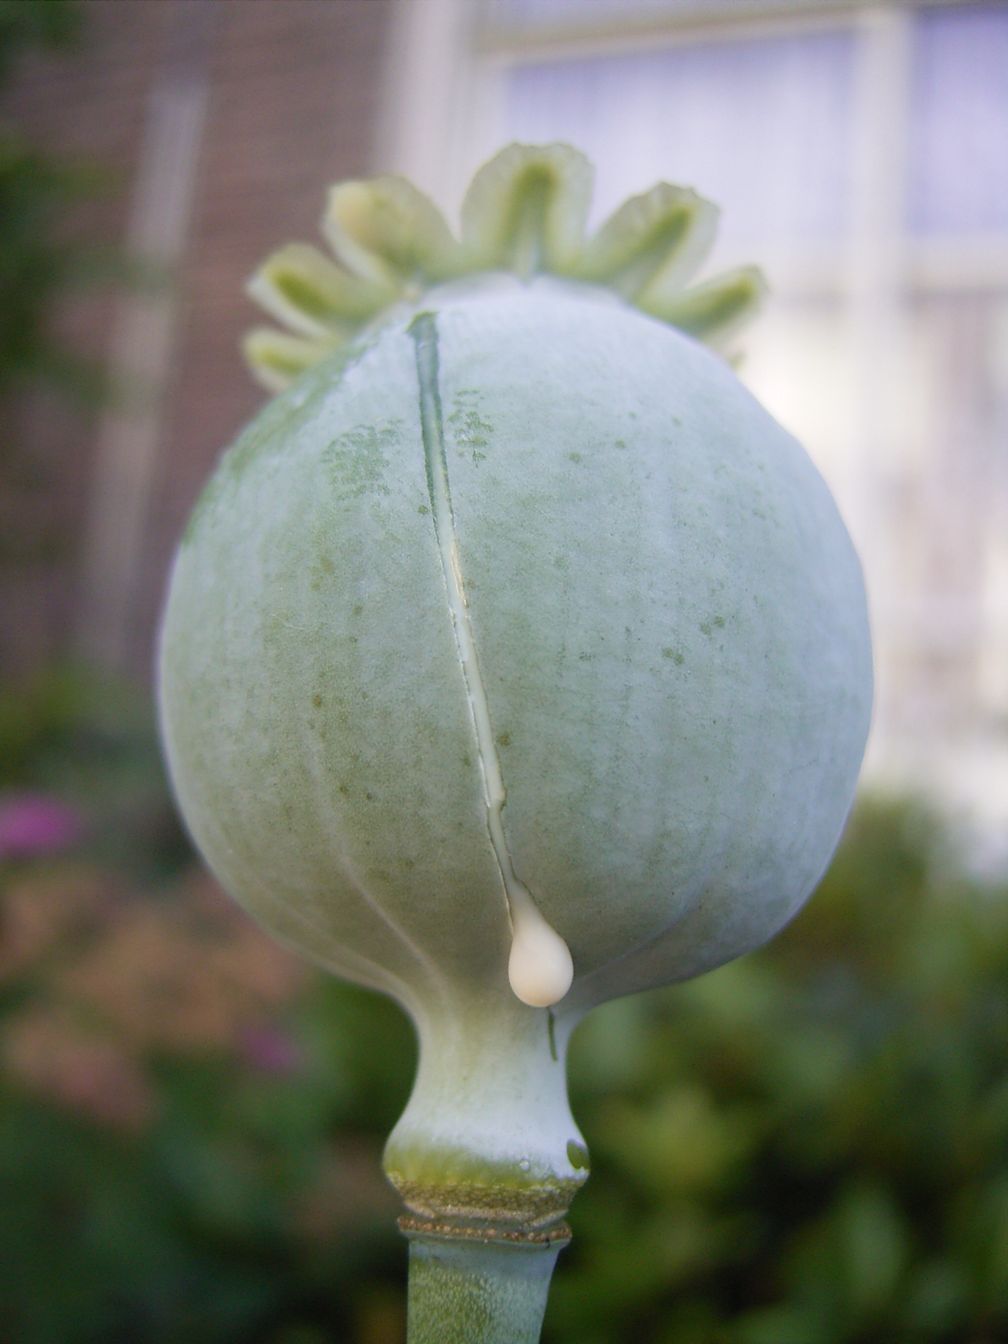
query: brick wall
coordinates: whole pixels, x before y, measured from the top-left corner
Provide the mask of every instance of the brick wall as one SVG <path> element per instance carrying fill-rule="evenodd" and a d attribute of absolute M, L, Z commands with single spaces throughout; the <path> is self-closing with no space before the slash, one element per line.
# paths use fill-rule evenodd
<path fill-rule="evenodd" d="M 174 542 L 203 479 L 223 448 L 262 398 L 239 361 L 238 338 L 257 315 L 242 293 L 245 279 L 264 254 L 286 238 L 314 238 L 327 182 L 369 172 L 392 0 L 87 0 L 82 44 L 75 53 L 23 63 L 3 111 L 40 142 L 63 154 L 86 154 L 114 170 L 120 187 L 83 211 L 73 227 L 87 236 L 123 245 L 137 229 L 137 196 L 151 153 L 151 114 L 158 97 L 187 80 L 201 81 L 206 95 L 191 165 L 193 196 L 175 260 L 173 286 L 157 296 L 106 294 L 63 313 L 59 321 L 73 340 L 96 352 L 122 345 L 123 335 L 153 324 L 168 334 L 140 408 L 88 417 L 36 398 L 18 408 L 17 430 L 50 465 L 51 486 L 31 504 L 56 525 L 62 544 L 57 554 L 0 573 L 0 655 L 6 667 L 28 666 L 71 646 L 82 619 L 82 551 L 100 463 L 109 471 L 108 438 L 115 437 L 128 475 L 145 442 L 152 450 L 139 536 L 110 575 L 91 565 L 91 604 L 118 591 L 127 613 L 123 637 L 95 648 L 141 677 L 148 676 L 158 608 Z M 114 520 L 118 502 L 114 452 L 109 503 Z M 22 510 L 26 502 L 8 497 L 3 507 Z"/>

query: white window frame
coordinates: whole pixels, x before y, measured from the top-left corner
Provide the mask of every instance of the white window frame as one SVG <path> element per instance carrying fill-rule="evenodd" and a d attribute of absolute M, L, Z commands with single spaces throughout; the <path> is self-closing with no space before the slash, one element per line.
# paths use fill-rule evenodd
<path fill-rule="evenodd" d="M 854 476 L 860 516 L 851 520 L 869 574 L 879 575 L 873 606 L 874 625 L 889 650 L 884 661 L 895 667 L 941 655 L 958 636 L 955 621 L 924 607 L 927 594 L 909 602 L 895 578 L 899 562 L 883 514 L 886 489 L 902 471 L 900 409 L 893 399 L 890 371 L 893 351 L 904 347 L 908 296 L 1008 292 L 1008 235 L 984 233 L 947 238 L 912 235 L 905 213 L 914 16 L 921 8 L 952 8 L 957 0 L 922 0 L 869 4 L 840 0 L 791 0 L 787 3 L 732 5 L 723 0 L 697 0 L 689 15 L 651 12 L 635 21 L 590 22 L 591 7 L 578 25 L 508 29 L 494 19 L 492 0 L 396 0 L 385 116 L 376 145 L 376 161 L 413 179 L 452 213 L 473 171 L 500 144 L 504 82 L 511 66 L 734 40 L 828 33 L 852 33 L 855 39 L 854 131 L 851 223 L 843 241 L 827 249 L 761 246 L 756 260 L 770 272 L 781 298 L 839 298 L 855 360 L 854 383 L 858 396 L 848 477 Z M 988 793 L 992 771 L 1003 784 L 1008 768 L 1008 742 L 996 757 L 982 750 L 969 767 Z M 990 669 L 977 665 L 974 690 L 959 689 L 975 713 L 968 731 L 982 742 L 991 739 L 976 690 Z M 875 741 L 880 774 L 887 772 L 891 747 L 887 725 L 879 721 Z M 882 440 L 897 447 L 886 461 L 872 449 Z M 992 656 L 989 648 L 981 650 L 978 665 Z"/>

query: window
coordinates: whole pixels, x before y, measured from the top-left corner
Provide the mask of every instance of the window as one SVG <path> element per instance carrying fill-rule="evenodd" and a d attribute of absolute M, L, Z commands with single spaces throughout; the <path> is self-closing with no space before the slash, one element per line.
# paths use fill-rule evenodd
<path fill-rule="evenodd" d="M 936 787 L 1003 817 L 1008 808 L 1008 7 L 996 4 L 855 5 L 793 2 L 786 9 L 748 0 L 427 0 L 453 40 L 419 105 L 401 110 L 411 127 L 413 152 L 402 139 L 399 166 L 451 203 L 476 165 L 507 140 L 569 139 L 587 151 L 597 165 L 596 218 L 626 196 L 662 178 L 691 185 L 722 205 L 724 222 L 715 264 L 757 260 L 769 275 L 773 301 L 748 338 L 743 375 L 763 401 L 807 446 L 834 488 L 866 564 L 876 634 L 878 689 L 871 766 L 916 787 Z"/>

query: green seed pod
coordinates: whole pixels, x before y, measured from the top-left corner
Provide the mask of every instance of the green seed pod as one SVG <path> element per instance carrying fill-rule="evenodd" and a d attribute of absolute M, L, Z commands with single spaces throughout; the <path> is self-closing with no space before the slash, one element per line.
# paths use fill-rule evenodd
<path fill-rule="evenodd" d="M 685 289 L 713 236 L 714 209 L 692 193 L 665 185 L 627 203 L 588 241 L 583 234 L 591 171 L 572 149 L 512 146 L 478 173 L 463 207 L 461 242 L 410 184 L 393 178 L 335 188 L 324 224 L 339 263 L 306 246 L 283 248 L 256 275 L 251 293 L 295 334 L 256 331 L 246 349 L 275 398 L 227 452 L 199 503 L 175 563 L 161 642 L 161 719 L 174 787 L 195 840 L 224 885 L 276 935 L 332 971 L 395 995 L 418 1023 L 422 1053 L 417 1092 L 389 1147 L 388 1166 L 415 1213 L 548 1226 L 586 1173 L 555 1060 L 579 1015 L 604 999 L 695 975 L 763 943 L 803 904 L 831 856 L 851 801 L 871 713 L 870 647 L 860 567 L 826 486 L 802 449 L 757 403 L 717 352 L 762 292 L 751 270 Z"/>

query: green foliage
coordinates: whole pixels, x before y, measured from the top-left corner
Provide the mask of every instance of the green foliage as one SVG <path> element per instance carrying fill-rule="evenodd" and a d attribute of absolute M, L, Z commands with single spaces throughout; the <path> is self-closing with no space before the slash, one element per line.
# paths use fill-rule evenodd
<path fill-rule="evenodd" d="M 916 807 L 874 805 L 860 808 L 834 866 L 808 910 L 769 948 L 694 982 L 599 1009 L 578 1032 L 572 1056 L 573 1106 L 591 1149 L 592 1176 L 571 1212 L 575 1236 L 555 1275 L 543 1341 L 556 1344 L 991 1344 L 1008 1337 L 1008 995 L 1008 893 L 968 878 L 942 827 Z M 155 893 L 135 889 L 144 865 L 98 848 L 82 874 L 81 854 L 9 868 L 4 904 L 6 952 L 0 952 L 0 1319 L 3 1344 L 402 1344 L 406 1250 L 395 1231 L 396 1202 L 380 1176 L 380 1149 L 407 1096 L 414 1052 L 411 1029 L 390 1002 L 295 968 L 224 901 L 192 903 L 162 863 Z M 138 788 L 145 718 L 114 693 L 61 674 L 26 690 L 0 728 L 7 787 L 55 790 L 83 804 L 87 777 L 98 814 L 116 815 L 111 799 Z M 141 850 L 149 840 L 131 819 L 121 826 Z M 133 722 L 133 749 L 107 726 Z"/>
<path fill-rule="evenodd" d="M 5 79 L 15 58 L 24 51 L 38 47 L 58 49 L 67 45 L 77 36 L 80 24 L 80 7 L 76 0 L 0 0 L 0 84 Z"/>
<path fill-rule="evenodd" d="M 51 335 L 50 320 L 55 303 L 70 290 L 125 272 L 119 263 L 66 237 L 65 218 L 72 204 L 103 186 L 103 175 L 92 167 L 63 163 L 35 148 L 22 134 L 11 128 L 0 127 L 0 300 L 0 396 L 28 383 L 44 383 L 92 401 L 103 389 L 98 365 L 68 351 Z"/>
<path fill-rule="evenodd" d="M 72 355 L 52 339 L 49 325 L 54 303 L 71 287 L 95 272 L 95 258 L 83 247 L 68 240 L 64 226 L 68 208 L 83 195 L 92 194 L 102 178 L 92 167 L 64 162 L 36 148 L 20 128 L 0 122 L 0 391 L 0 397 L 25 383 L 42 381 L 91 396 L 99 385 L 96 367 Z M 0 4 L 0 86 L 7 79 L 18 58 L 34 48 L 62 49 L 70 46 L 79 32 L 81 12 L 75 0 L 3 0 Z"/>
<path fill-rule="evenodd" d="M 621 1339 L 688 1344 L 865 1344 L 876 1341 L 992 1341 L 1008 1337 L 1008 1092 L 1004 1072 L 1008 1022 L 1008 894 L 968 882 L 933 818 L 912 808 L 862 808 L 824 885 L 798 921 L 767 950 L 672 991 L 604 1008 L 581 1029 L 573 1061 L 573 1103 L 592 1152 L 594 1172 L 573 1213 L 577 1238 L 553 1289 L 546 1340 L 594 1344 Z"/>
<path fill-rule="evenodd" d="M 307 1072 L 285 1080 L 255 1073 L 237 1060 L 160 1061 L 155 1070 L 162 1103 L 159 1117 L 140 1133 L 122 1133 L 20 1095 L 8 1085 L 0 1096 L 0 1181 L 6 1193 L 0 1208 L 0 1336 L 18 1344 L 71 1344 L 102 1341 L 219 1344 L 229 1341 L 284 1341 L 346 1338 L 404 1271 L 405 1256 L 395 1241 L 393 1200 L 380 1186 L 378 1120 L 391 1125 L 409 1078 L 409 1031 L 390 1005 L 368 1003 L 363 1040 L 379 1038 L 389 1078 L 368 1085 L 369 1064 L 344 1047 L 342 1028 L 360 1014 L 360 996 L 336 986 L 321 986 L 313 1003 L 304 1009 L 303 1027 L 319 1051 Z M 366 1099 L 371 1102 L 366 1131 L 354 1129 Z"/>
<path fill-rule="evenodd" d="M 174 808 L 166 794 L 162 762 L 155 734 L 153 709 L 147 697 L 132 684 L 70 664 L 53 664 L 21 682 L 0 685 L 0 792 L 52 794 L 78 810 L 85 828 L 87 857 L 104 862 L 123 875 L 150 883 L 174 872 L 191 857 Z"/>

